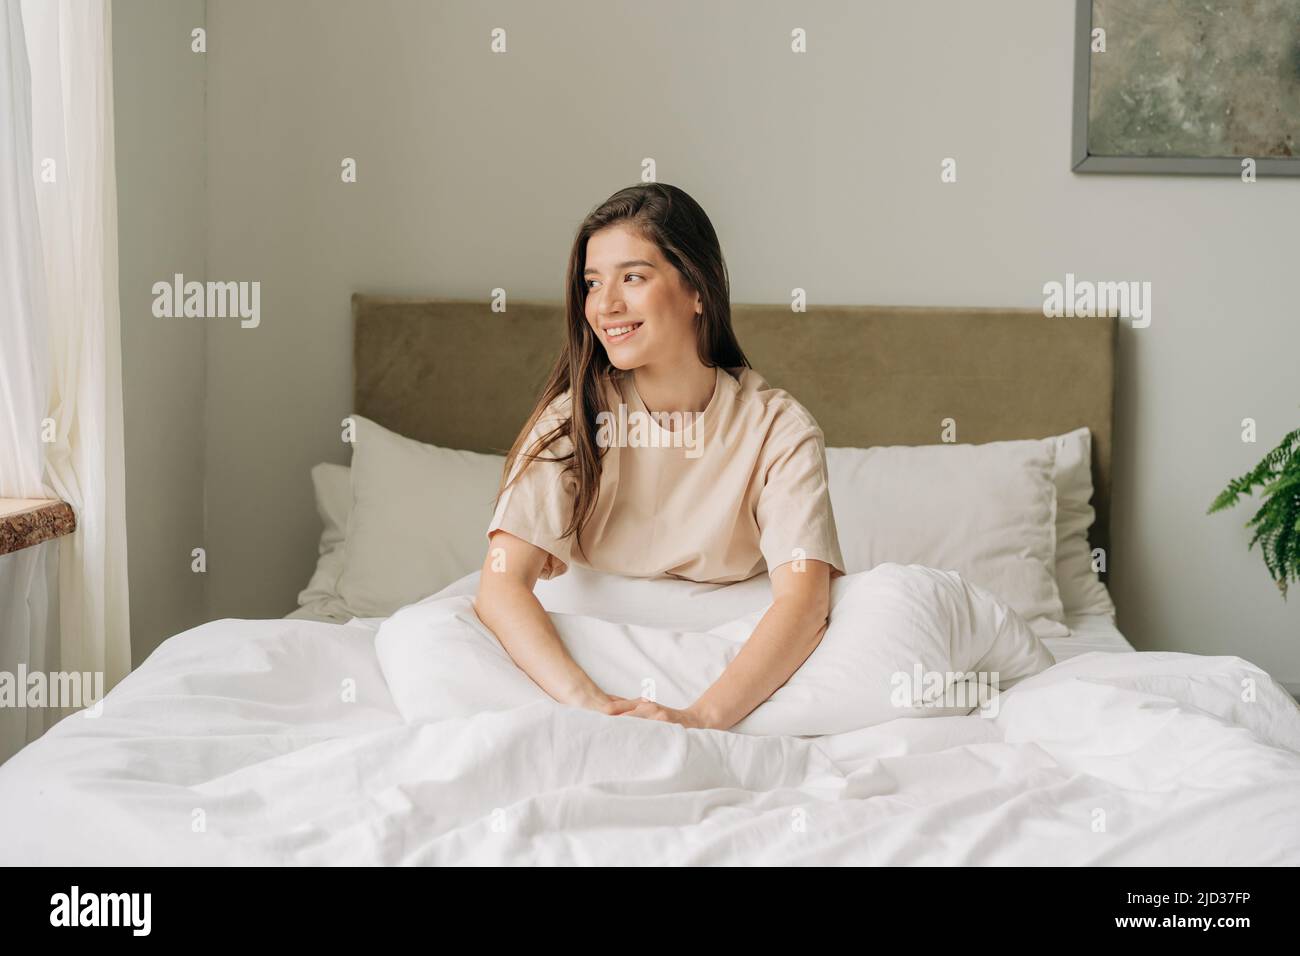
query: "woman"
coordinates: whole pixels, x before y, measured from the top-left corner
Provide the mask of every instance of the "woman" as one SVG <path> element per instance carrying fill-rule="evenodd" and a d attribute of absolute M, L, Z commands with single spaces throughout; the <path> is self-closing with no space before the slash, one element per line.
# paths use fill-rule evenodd
<path fill-rule="evenodd" d="M 772 388 L 750 367 L 731 329 L 728 278 L 716 234 L 705 212 L 688 194 L 673 186 L 649 183 L 620 190 L 585 218 L 571 250 L 566 298 L 567 342 L 534 409 L 507 458 L 474 609 L 520 668 L 557 701 L 610 714 L 676 722 L 689 727 L 729 729 L 783 685 L 817 647 L 828 623 L 830 579 L 845 572 L 829 501 L 823 434 L 810 414 L 786 392 Z M 673 576 L 710 584 L 744 580 L 767 569 L 774 600 L 734 660 L 697 701 L 683 710 L 607 694 L 571 658 L 532 589 L 537 581 L 564 573 L 572 560 L 599 571 L 635 577 Z"/>

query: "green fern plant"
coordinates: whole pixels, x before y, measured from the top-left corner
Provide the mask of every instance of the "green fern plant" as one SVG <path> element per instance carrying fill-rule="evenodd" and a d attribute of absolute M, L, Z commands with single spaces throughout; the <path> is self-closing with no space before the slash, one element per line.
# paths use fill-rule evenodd
<path fill-rule="evenodd" d="M 1286 435 L 1278 446 L 1266 455 L 1254 469 L 1231 482 L 1214 500 L 1206 514 L 1211 514 L 1235 505 L 1242 494 L 1249 494 L 1257 486 L 1262 485 L 1266 499 L 1260 509 L 1245 526 L 1256 530 L 1248 546 L 1251 550 L 1258 541 L 1267 567 L 1285 600 L 1289 581 L 1300 580 L 1300 428 Z"/>

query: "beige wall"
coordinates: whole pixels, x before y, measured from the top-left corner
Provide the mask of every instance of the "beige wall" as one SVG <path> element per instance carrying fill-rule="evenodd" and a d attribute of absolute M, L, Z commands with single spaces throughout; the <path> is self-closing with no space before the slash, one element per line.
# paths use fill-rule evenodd
<path fill-rule="evenodd" d="M 205 579 L 191 570 L 190 550 L 203 544 L 204 329 L 201 320 L 161 319 L 152 316 L 152 284 L 180 272 L 188 277 L 203 278 L 206 241 L 204 110 L 205 61 L 190 51 L 190 30 L 204 24 L 203 0 L 115 0 L 112 5 L 116 158 L 118 180 L 119 268 L 123 365 L 129 577 L 133 664 L 138 665 L 163 639 L 206 620 Z"/>
<path fill-rule="evenodd" d="M 1291 287 L 1300 179 L 1244 185 L 1233 179 L 1077 176 L 1069 173 L 1073 2 L 711 3 L 337 3 L 210 0 L 207 10 L 207 278 L 262 282 L 262 326 L 207 323 L 205 464 L 210 616 L 275 616 L 290 610 L 313 565 L 317 530 L 307 469 L 318 460 L 347 461 L 337 422 L 350 410 L 350 293 L 358 291 L 484 299 L 496 285 L 517 297 L 558 299 L 570 236 L 585 211 L 639 175 L 643 156 L 657 159 L 659 179 L 685 187 L 708 209 L 723 240 L 737 302 L 785 302 L 796 285 L 818 303 L 1041 305 L 1043 283 L 1073 272 L 1083 278 L 1152 281 L 1154 316 L 1150 328 L 1122 330 L 1111 569 L 1121 626 L 1139 648 L 1242 654 L 1291 682 L 1300 682 L 1300 602 L 1282 603 L 1242 527 L 1251 510 L 1204 516 L 1209 500 L 1300 421 L 1294 370 L 1300 333 Z M 489 30 L 507 29 L 509 54 L 488 53 Z M 340 184 L 339 161 L 356 157 L 361 181 Z M 939 183 L 939 160 L 958 158 L 958 183 Z M 809 54 L 788 51 L 791 28 L 807 29 Z M 1240 442 L 1240 421 L 1258 419 L 1260 444 Z"/>

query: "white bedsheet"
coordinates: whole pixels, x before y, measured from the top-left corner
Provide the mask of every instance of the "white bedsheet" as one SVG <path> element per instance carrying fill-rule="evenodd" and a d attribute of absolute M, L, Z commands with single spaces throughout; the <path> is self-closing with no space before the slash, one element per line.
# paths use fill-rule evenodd
<path fill-rule="evenodd" d="M 1058 663 L 1088 652 L 1117 653 L 1133 653 L 1135 649 L 1119 630 L 1113 618 L 1108 615 L 1094 614 L 1090 615 L 1067 615 L 1065 622 L 1070 631 L 1069 637 L 1049 638 L 1041 639 Z"/>
<path fill-rule="evenodd" d="M 903 718 L 851 733 L 817 737 L 757 737 L 598 714 L 545 702 L 473 717 L 407 725 L 397 711 L 377 662 L 374 626 L 228 619 L 206 624 L 171 638 L 109 694 L 97 719 L 75 714 L 0 767 L 0 864 L 236 863 L 355 864 L 507 863 L 1298 864 L 1300 852 L 1300 708 L 1269 676 L 1236 657 L 1087 650 L 1006 691 L 996 717 Z"/>

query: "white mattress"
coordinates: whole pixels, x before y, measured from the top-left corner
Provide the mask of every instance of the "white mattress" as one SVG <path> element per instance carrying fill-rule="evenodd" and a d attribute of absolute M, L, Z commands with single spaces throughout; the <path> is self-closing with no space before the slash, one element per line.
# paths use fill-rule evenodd
<path fill-rule="evenodd" d="M 374 621 L 340 625 L 298 620 L 226 620 L 206 624 L 171 638 L 109 694 L 97 719 L 74 714 L 0 767 L 0 864 L 1047 864 L 1300 864 L 1300 708 L 1268 675 L 1238 658 L 1135 652 L 1107 620 L 1077 621 L 1076 635 L 1051 642 L 1059 663 L 1003 693 L 998 716 L 902 718 L 856 731 L 820 737 L 752 736 L 604 715 L 547 702 L 465 718 L 407 724 L 398 713 L 376 658 Z"/>
<path fill-rule="evenodd" d="M 1043 643 L 1053 655 L 1058 663 L 1089 652 L 1110 653 L 1135 653 L 1135 649 L 1119 630 L 1113 618 L 1108 615 L 1067 615 L 1066 624 L 1071 633 L 1068 637 L 1041 639 Z"/>

